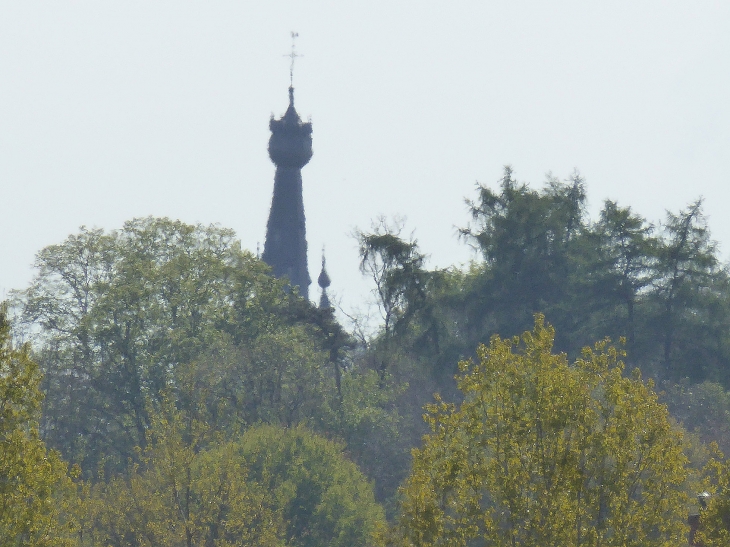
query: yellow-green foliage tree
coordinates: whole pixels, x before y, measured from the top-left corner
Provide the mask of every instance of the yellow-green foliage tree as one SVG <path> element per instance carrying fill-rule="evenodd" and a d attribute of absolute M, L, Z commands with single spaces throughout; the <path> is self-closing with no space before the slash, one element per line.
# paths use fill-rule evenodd
<path fill-rule="evenodd" d="M 673 546 L 685 543 L 687 461 L 682 451 L 682 434 L 671 424 L 665 407 L 658 403 L 653 388 L 638 376 L 624 377 L 621 352 L 602 341 L 584 353 L 571 365 L 563 354 L 552 354 L 554 331 L 537 315 L 534 330 L 512 340 L 493 339 L 478 349 L 478 361 L 460 363 L 463 374 L 457 381 L 465 400 L 458 406 L 439 401 L 429 406 L 426 418 L 431 428 L 421 449 L 414 450 L 413 470 L 402 490 L 402 514 L 396 537 L 413 546 L 613 546 Z"/>
<path fill-rule="evenodd" d="M 706 475 L 706 486 L 710 496 L 703 500 L 706 506 L 700 510 L 700 524 L 698 532 L 694 539 L 694 544 L 709 547 L 725 547 L 730 545 L 730 460 L 726 460 L 721 453 L 717 453 L 707 464 L 704 470 Z"/>
<path fill-rule="evenodd" d="M 28 345 L 15 349 L 11 343 L 10 328 L 6 320 L 5 307 L 0 304 L 0 547 L 53 547 L 70 545 L 71 523 L 62 518 L 68 499 L 64 496 L 72 494 L 72 484 L 67 475 L 67 466 L 55 452 L 47 450 L 38 433 L 38 420 L 42 395 L 39 389 L 41 375 L 35 362 L 30 358 Z"/>

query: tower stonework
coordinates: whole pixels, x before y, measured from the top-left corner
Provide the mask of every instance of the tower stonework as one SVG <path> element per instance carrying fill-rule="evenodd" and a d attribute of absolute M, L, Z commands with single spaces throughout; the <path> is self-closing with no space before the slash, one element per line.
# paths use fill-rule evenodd
<path fill-rule="evenodd" d="M 294 107 L 294 88 L 289 86 L 289 106 L 284 116 L 277 120 L 272 117 L 270 124 L 271 135 L 268 148 L 270 157 L 276 168 L 273 193 L 262 259 L 271 267 L 276 277 L 287 277 L 292 287 L 298 286 L 300 295 L 308 300 L 308 292 L 311 281 L 308 270 L 306 233 L 301 170 L 312 158 L 312 125 L 301 121 Z"/>

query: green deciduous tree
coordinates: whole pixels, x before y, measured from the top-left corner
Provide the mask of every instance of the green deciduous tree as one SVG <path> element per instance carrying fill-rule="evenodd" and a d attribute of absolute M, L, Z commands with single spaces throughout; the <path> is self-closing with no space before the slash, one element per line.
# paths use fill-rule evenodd
<path fill-rule="evenodd" d="M 371 486 L 354 464 L 345 459 L 342 446 L 320 437 L 301 427 L 287 429 L 277 426 L 260 426 L 252 428 L 236 439 L 226 440 L 189 415 L 167 403 L 162 413 L 154 417 L 150 441 L 140 464 L 134 466 L 127 477 L 120 476 L 90 489 L 86 502 L 87 516 L 84 544 L 122 547 L 127 545 L 205 547 L 253 546 L 270 547 L 330 545 L 344 547 L 371 546 L 384 523 L 382 509 L 375 503 Z"/>
<path fill-rule="evenodd" d="M 47 450 L 38 433 L 38 421 L 42 396 L 39 387 L 41 376 L 38 366 L 30 357 L 30 349 L 27 345 L 15 349 L 11 343 L 10 328 L 6 318 L 6 306 L 0 303 L 0 547 L 51 547 L 72 545 L 71 537 L 73 522 L 68 519 L 67 508 L 73 492 L 71 481 L 67 474 L 67 466 L 56 452 Z"/>
<path fill-rule="evenodd" d="M 231 287 L 236 268 L 245 269 L 254 259 L 237 251 L 231 231 L 215 227 L 192 226 L 170 220 L 147 218 L 127 222 L 122 230 L 110 232 L 83 229 L 60 244 L 41 249 L 36 258 L 37 274 L 31 286 L 21 295 L 24 321 L 36 329 L 38 357 L 45 376 L 43 388 L 46 393 L 42 430 L 48 442 L 88 470 L 95 470 L 102 455 L 119 468 L 125 465 L 135 446 L 144 446 L 146 430 L 149 424 L 148 403 L 173 381 L 176 366 L 192 359 L 212 341 L 230 313 Z"/>
<path fill-rule="evenodd" d="M 189 414 L 176 409 L 171 402 L 165 401 L 160 412 L 153 414 L 147 449 L 143 452 L 140 464 L 134 464 L 127 475 L 114 477 L 106 483 L 101 482 L 87 489 L 84 507 L 85 516 L 82 545 L 124 547 L 131 545 L 163 547 L 230 547 L 237 545 L 279 547 L 285 544 L 278 536 L 281 526 L 274 511 L 267 504 L 268 494 L 249 479 L 245 463 L 235 455 L 230 442 L 225 442 L 217 435 L 221 447 L 211 452 L 204 449 L 216 436 L 215 432 Z"/>
<path fill-rule="evenodd" d="M 318 547 L 322 545 L 337 547 L 367 547 L 377 544 L 377 538 L 385 523 L 382 508 L 375 502 L 371 485 L 354 464 L 344 456 L 344 446 L 313 434 L 302 427 L 288 429 L 268 425 L 249 429 L 233 449 L 249 471 L 249 478 L 272 496 L 272 507 L 280 516 L 284 526 L 281 537 L 285 538 L 286 545 L 294 547 Z"/>
<path fill-rule="evenodd" d="M 554 332 L 538 315 L 533 330 L 519 338 L 504 340 L 494 336 L 489 346 L 480 346 L 476 363 L 464 362 L 458 384 L 465 400 L 458 406 L 439 401 L 428 407 L 427 420 L 431 428 L 422 448 L 414 451 L 413 471 L 402 489 L 401 536 L 407 544 L 418 546 L 516 546 L 668 546 L 683 543 L 686 497 L 683 487 L 687 472 L 681 433 L 671 424 L 665 407 L 658 403 L 656 393 L 637 376 L 624 377 L 621 353 L 604 342 L 583 351 L 582 357 L 570 365 L 564 355 L 552 353 Z"/>
<path fill-rule="evenodd" d="M 703 497 L 704 507 L 700 509 L 700 522 L 698 531 L 694 539 L 694 545 L 708 547 L 724 547 L 730 544 L 730 460 L 724 460 L 723 455 L 720 453 L 710 460 L 705 468 L 706 478 L 706 486 L 710 497 Z"/>
<path fill-rule="evenodd" d="M 31 286 L 19 296 L 23 319 L 37 339 L 38 358 L 45 375 L 43 388 L 46 393 L 42 429 L 46 441 L 91 474 L 103 463 L 110 470 L 124 470 L 137 445 L 144 448 L 151 410 L 159 404 L 162 392 L 183 388 L 192 377 L 210 396 L 215 385 L 225 388 L 236 412 L 229 421 L 249 423 L 272 420 L 289 425 L 305 416 L 324 422 L 335 387 L 331 365 L 320 351 L 327 340 L 313 318 L 310 305 L 285 289 L 282 282 L 269 276 L 267 266 L 240 248 L 232 231 L 215 226 L 195 226 L 162 218 L 147 218 L 128 221 L 120 231 L 82 230 L 62 243 L 39 251 L 36 261 L 37 274 Z M 199 383 L 206 378 L 215 383 L 204 386 Z"/>

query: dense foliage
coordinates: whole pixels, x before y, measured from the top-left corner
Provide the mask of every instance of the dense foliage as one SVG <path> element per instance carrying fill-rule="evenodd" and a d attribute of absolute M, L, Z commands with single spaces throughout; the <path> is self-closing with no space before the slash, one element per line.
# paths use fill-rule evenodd
<path fill-rule="evenodd" d="M 628 208 L 606 200 L 598 221 L 590 222 L 586 214 L 584 180 L 576 173 L 565 183 L 551 177 L 540 192 L 516 181 L 510 168 L 506 168 L 498 192 L 480 185 L 477 201 L 468 202 L 474 221 L 460 232 L 483 258 L 466 271 L 428 271 L 408 257 L 400 258 L 392 250 L 407 243 L 396 233 L 389 233 L 391 240 L 374 237 L 389 232 L 381 227 L 359 238 L 363 256 L 377 255 L 384 266 L 386 289 L 377 288 L 383 306 L 390 307 L 383 297 L 403 287 L 412 287 L 389 309 L 393 332 L 408 333 L 398 342 L 419 355 L 432 355 L 433 368 L 454 366 L 453 352 L 470 356 L 477 344 L 496 333 L 509 337 L 529 328 L 534 313 L 544 313 L 558 333 L 557 348 L 577 356 L 583 346 L 606 336 L 626 338 L 629 363 L 656 379 L 676 381 L 686 377 L 693 383 L 709 380 L 728 386 L 730 369 L 728 271 L 721 266 L 703 214 L 701 199 L 676 214 L 670 213 L 658 228 Z M 410 256 L 423 256 L 417 245 L 409 250 Z"/>
<path fill-rule="evenodd" d="M 36 363 L 30 358 L 28 345 L 15 349 L 11 342 L 9 325 L 6 319 L 6 307 L 0 304 L 0 547 L 50 547 L 70 545 L 71 523 L 64 518 L 68 500 L 66 496 L 72 491 L 72 485 L 67 473 L 67 466 L 56 452 L 48 450 L 38 434 L 38 421 L 42 394 L 39 388 L 41 377 Z"/>
<path fill-rule="evenodd" d="M 700 487 L 682 480 L 676 464 L 686 457 L 693 472 L 701 468 L 711 453 L 703 444 L 714 441 L 730 452 L 730 276 L 710 235 L 700 199 L 654 226 L 630 208 L 606 200 L 597 219 L 587 218 L 585 182 L 577 172 L 563 182 L 551 176 L 540 190 L 518 182 L 507 167 L 496 189 L 481 184 L 468 206 L 472 222 L 460 231 L 462 242 L 475 248 L 477 258 L 467 267 L 429 270 L 426 252 L 396 224 L 380 219 L 369 232 L 357 231 L 361 272 L 371 279 L 381 322 L 376 332 L 366 330 L 357 316 L 350 334 L 336 321 L 333 309 L 316 309 L 251 253 L 241 250 L 232 230 L 156 218 L 134 219 L 115 232 L 88 228 L 38 252 L 32 285 L 13 295 L 14 335 L 34 346 L 11 345 L 8 327 L 3 325 L 3 398 L 20 397 L 0 427 L 12 432 L 0 457 L 6 477 L 37 482 L 31 503 L 10 502 L 2 508 L 16 526 L 26 508 L 33 527 L 3 537 L 28 538 L 51 526 L 83 545 L 255 545 L 370 544 L 383 540 L 381 506 L 393 523 L 410 513 L 415 520 L 405 536 L 424 544 L 442 542 L 413 500 L 453 503 L 443 516 L 460 542 L 475 530 L 456 523 L 458 512 L 517 504 L 497 520 L 481 520 L 480 535 L 509 531 L 516 543 L 533 540 L 549 519 L 563 524 L 566 544 L 590 544 L 591 537 L 618 542 L 614 522 L 649 542 L 678 537 L 678 497 Z M 458 474 L 480 458 L 457 447 L 463 435 L 477 435 L 468 412 L 493 411 L 494 399 L 473 397 L 501 385 L 513 395 L 511 440 L 522 450 L 530 477 L 510 472 L 501 477 L 484 461 L 468 479 Z M 646 485 L 619 501 L 629 473 L 616 459 L 609 465 L 605 455 L 614 450 L 655 458 L 635 429 L 637 419 L 650 426 L 675 483 L 660 492 Z M 432 431 L 411 469 L 411 451 L 432 426 L 443 423 L 456 428 L 448 453 L 438 454 Z M 541 471 L 538 444 L 556 458 L 553 498 L 535 486 Z M 427 495 L 428 480 L 473 480 L 472 491 L 450 490 L 441 501 Z M 498 462 L 513 459 L 507 445 L 494 446 L 497 430 L 481 425 L 478 440 Z M 707 487 L 722 501 L 722 457 L 711 459 Z M 541 325 L 519 348 L 509 340 L 532 326 L 536 312 L 543 315 L 556 332 Z M 625 370 L 607 346 L 582 349 L 608 337 L 623 342 Z M 38 476 L 23 478 L 22 458 L 44 462 Z M 610 472 L 612 481 L 582 482 L 576 473 Z M 471 359 L 479 363 L 457 382 L 458 362 Z M 61 457 L 82 471 L 74 489 Z M 421 414 L 436 392 L 441 398 L 425 425 Z M 682 425 L 688 430 L 682 456 L 673 440 Z M 530 442 L 545 408 L 556 414 Z M 524 350 L 529 345 L 546 356 L 537 367 Z M 51 512 L 33 504 L 50 496 L 59 501 Z M 582 469 L 565 442 L 582 450 Z M 665 404 L 676 423 L 669 426 L 659 402 Z M 536 384 L 548 388 L 549 395 L 534 398 Z M 491 347 L 474 351 L 497 333 Z M 583 489 L 565 493 L 566 481 Z M 332 503 L 345 504 L 336 519 Z M 475 374 L 484 380 L 467 389 Z M 651 514 L 651 499 L 663 508 Z M 647 382 L 659 387 L 658 401 Z M 397 503 L 402 483 L 404 505 Z"/>
<path fill-rule="evenodd" d="M 495 335 L 489 346 L 479 346 L 477 363 L 462 362 L 458 385 L 465 398 L 459 406 L 440 401 L 427 407 L 431 434 L 424 439 L 423 448 L 414 452 L 413 470 L 404 487 L 400 525 L 407 546 L 515 545 L 596 546 L 667 546 L 679 544 L 683 535 L 687 496 L 683 489 L 688 474 L 680 432 L 672 426 L 665 407 L 659 404 L 655 393 L 639 377 L 625 378 L 619 352 L 604 342 L 584 351 L 582 356 L 570 365 L 564 354 L 552 354 L 554 333 L 538 315 L 533 332 L 525 332 L 520 339 L 503 340 Z"/>
<path fill-rule="evenodd" d="M 210 428 L 168 405 L 164 412 L 153 420 L 152 438 L 140 465 L 106 483 L 98 483 L 83 494 L 82 545 L 100 545 L 122 547 L 129 545 L 180 546 L 217 546 L 252 545 L 266 547 L 306 547 L 320 545 L 367 547 L 373 543 L 375 535 L 385 522 L 382 508 L 375 501 L 371 486 L 356 466 L 345 457 L 340 446 L 316 435 L 301 427 L 286 429 L 276 426 L 254 426 L 234 440 L 218 439 L 211 444 Z"/>
<path fill-rule="evenodd" d="M 38 359 L 45 374 L 43 388 L 46 394 L 42 428 L 46 440 L 91 474 L 102 465 L 106 471 L 122 471 L 137 446 L 145 447 L 151 412 L 160 405 L 162 394 L 172 390 L 181 405 L 204 407 L 213 427 L 228 431 L 261 421 L 290 425 L 305 420 L 315 429 L 330 429 L 336 420 L 333 415 L 337 397 L 329 343 L 340 331 L 330 316 L 316 311 L 267 274 L 267 268 L 250 254 L 241 251 L 230 230 L 148 218 L 128 222 L 121 231 L 83 230 L 60 244 L 43 249 L 37 256 L 37 277 L 23 296 L 22 321 L 36 329 Z"/>
<path fill-rule="evenodd" d="M 417 242 L 401 236 L 399 228 L 381 223 L 359 237 L 364 272 L 377 279 L 375 296 L 388 320 L 371 346 L 374 361 L 418 390 L 408 389 L 409 400 L 401 400 L 401 413 L 413 417 L 436 390 L 448 399 L 458 397 L 453 380 L 458 360 L 474 356 L 474 348 L 496 333 L 509 338 L 530 327 L 534 313 L 543 313 L 556 330 L 556 349 L 576 358 L 583 347 L 603 338 L 625 339 L 627 369 L 637 367 L 660 387 L 673 410 L 691 406 L 695 384 L 717 386 L 706 390 L 703 411 L 713 415 L 722 414 L 730 381 L 730 277 L 711 238 L 700 199 L 677 213 L 668 213 L 664 222 L 655 226 L 629 208 L 606 200 L 597 220 L 587 218 L 585 183 L 577 172 L 564 182 L 550 176 L 540 191 L 518 182 L 508 166 L 496 190 L 480 184 L 476 200 L 468 202 L 473 222 L 460 233 L 481 257 L 465 269 L 428 270 Z M 690 425 L 705 440 L 713 439 L 730 448 L 730 438 L 694 413 L 685 412 L 678 417 L 695 416 Z"/>

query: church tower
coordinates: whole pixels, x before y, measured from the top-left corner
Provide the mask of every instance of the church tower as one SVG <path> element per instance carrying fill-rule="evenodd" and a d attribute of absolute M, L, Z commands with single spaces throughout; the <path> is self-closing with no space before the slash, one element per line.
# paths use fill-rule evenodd
<path fill-rule="evenodd" d="M 303 202 L 301 169 L 308 163 L 312 156 L 312 125 L 301 121 L 294 107 L 294 87 L 289 85 L 289 106 L 282 118 L 276 119 L 272 116 L 270 123 L 271 135 L 268 148 L 270 157 L 276 168 L 273 193 L 262 259 L 271 267 L 276 277 L 287 277 L 293 287 L 298 286 L 300 295 L 307 299 L 311 280 L 308 272 L 305 218 Z M 296 56 L 292 50 L 292 62 Z"/>

